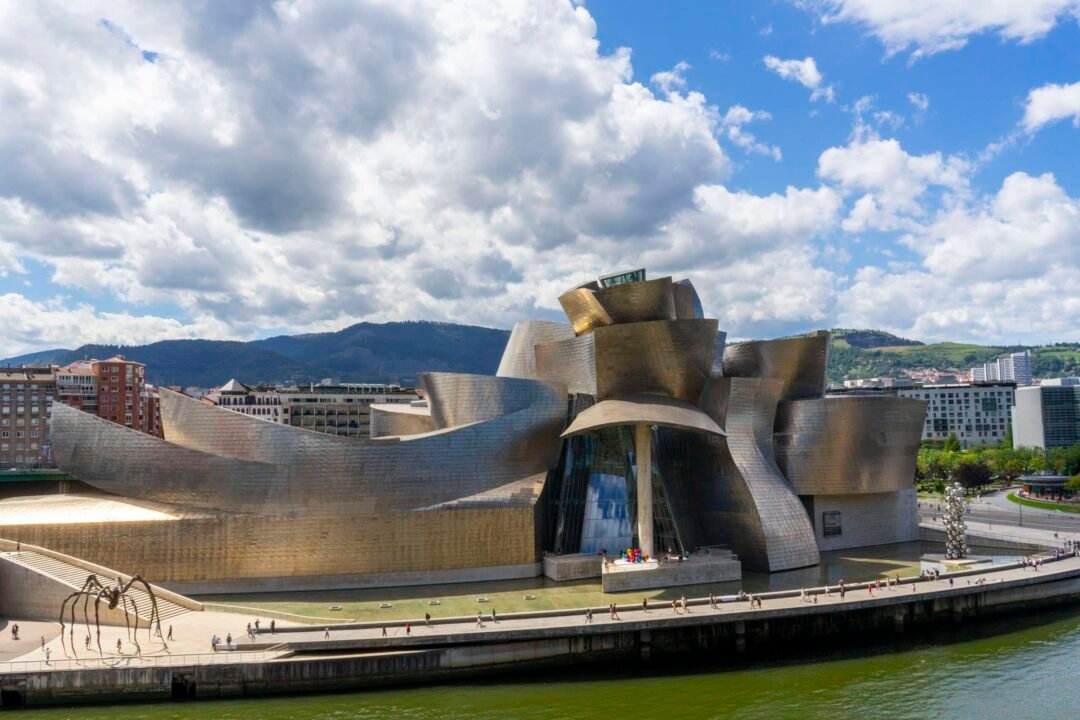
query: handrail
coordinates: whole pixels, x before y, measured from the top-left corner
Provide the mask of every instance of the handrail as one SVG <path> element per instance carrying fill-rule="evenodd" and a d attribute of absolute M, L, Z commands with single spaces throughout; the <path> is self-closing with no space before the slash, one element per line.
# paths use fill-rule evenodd
<path fill-rule="evenodd" d="M 129 668 L 217 665 L 248 662 L 263 662 L 278 656 L 288 650 L 288 643 L 280 643 L 270 647 L 254 650 L 219 651 L 204 653 L 196 653 L 149 655 L 133 655 L 79 658 L 63 658 L 48 660 L 17 660 L 0 662 L 0 676 L 15 673 L 66 670 L 83 670 Z"/>
<path fill-rule="evenodd" d="M 130 581 L 133 576 L 129 574 L 114 570 L 76 557 L 38 546 L 0 538 L 0 549 L 7 551 L 24 551 L 33 552 L 83 569 L 110 579 L 118 577 L 124 582 Z M 203 605 L 195 600 L 168 590 L 148 580 L 158 598 L 164 599 L 189 610 L 202 611 Z"/>

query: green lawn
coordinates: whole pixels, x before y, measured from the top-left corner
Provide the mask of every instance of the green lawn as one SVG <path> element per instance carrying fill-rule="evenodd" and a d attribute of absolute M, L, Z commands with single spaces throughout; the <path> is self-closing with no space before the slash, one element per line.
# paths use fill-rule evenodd
<path fill-rule="evenodd" d="M 1017 497 L 1015 493 L 1009 493 L 1007 497 L 1009 501 L 1025 506 L 1043 509 L 1047 509 L 1080 514 L 1080 505 L 1074 505 L 1051 502 L 1039 501 Z"/>
<path fill-rule="evenodd" d="M 751 592 L 792 589 L 835 583 L 841 578 L 853 582 L 898 574 L 904 576 L 918 574 L 922 547 L 918 542 L 824 554 L 820 566 L 772 574 L 745 572 L 742 581 L 624 593 L 603 593 L 599 580 L 557 583 L 544 578 L 380 589 L 238 594 L 198 597 L 202 601 L 284 612 L 307 617 L 365 621 L 417 619 L 429 613 L 434 617 L 473 616 L 479 611 L 489 614 L 493 606 L 499 614 L 524 611 L 581 608 L 588 606 L 602 608 L 613 602 L 620 604 L 638 604 L 647 596 L 652 604 L 667 605 L 684 593 L 689 597 L 703 597 L 712 592 L 719 595 L 734 594 L 741 589 Z M 339 606 L 340 610 L 331 611 L 330 606 Z M 438 599 L 438 606 L 428 603 Z M 477 602 L 482 596 L 488 602 Z"/>

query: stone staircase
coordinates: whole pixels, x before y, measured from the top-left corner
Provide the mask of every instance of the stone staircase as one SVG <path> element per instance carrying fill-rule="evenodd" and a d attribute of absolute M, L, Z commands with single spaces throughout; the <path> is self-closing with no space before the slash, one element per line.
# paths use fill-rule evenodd
<path fill-rule="evenodd" d="M 33 570 L 71 588 L 73 592 L 82 589 L 87 579 L 92 573 L 84 568 L 32 551 L 23 550 L 15 552 L 1 552 L 0 557 Z M 139 618 L 147 623 L 151 622 L 152 608 L 150 596 L 137 584 L 130 587 L 126 594 L 134 601 Z M 162 623 L 192 611 L 155 593 L 159 618 Z M 99 574 L 97 579 L 107 587 L 115 585 L 116 577 L 109 578 Z"/>

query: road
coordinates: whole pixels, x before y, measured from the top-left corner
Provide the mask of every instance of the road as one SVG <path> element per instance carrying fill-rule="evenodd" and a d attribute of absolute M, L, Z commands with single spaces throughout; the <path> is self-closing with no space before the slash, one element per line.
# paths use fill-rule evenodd
<path fill-rule="evenodd" d="M 1007 490 L 985 495 L 971 502 L 969 511 L 964 515 L 968 520 L 1003 526 L 1034 528 L 1069 534 L 1080 533 L 1080 514 L 1073 514 L 1060 511 L 1021 506 L 1008 500 L 1007 494 L 1015 490 Z M 944 501 L 919 500 L 920 520 L 929 520 L 936 516 L 940 518 L 944 509 Z"/>

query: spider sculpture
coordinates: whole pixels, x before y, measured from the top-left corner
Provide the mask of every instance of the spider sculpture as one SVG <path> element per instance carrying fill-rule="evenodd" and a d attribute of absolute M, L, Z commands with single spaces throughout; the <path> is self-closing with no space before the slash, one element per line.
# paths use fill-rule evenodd
<path fill-rule="evenodd" d="M 151 613 L 147 628 L 148 638 L 152 638 L 153 627 L 160 627 L 160 619 L 155 595 L 150 585 L 138 575 L 133 576 L 126 584 L 118 577 L 115 585 L 103 584 L 96 574 L 90 574 L 81 589 L 69 595 L 63 602 L 60 610 L 61 639 L 66 653 L 67 645 L 64 639 L 65 624 L 64 619 L 65 613 L 70 606 L 70 637 L 72 653 L 76 656 L 74 634 L 76 623 L 76 610 L 81 598 L 84 621 L 88 634 L 90 626 L 88 611 L 88 605 L 93 599 L 95 612 L 96 641 L 99 655 L 103 654 L 101 647 L 100 612 L 100 603 L 105 602 L 109 611 L 119 607 L 123 612 L 129 640 L 133 640 L 139 655 L 141 650 L 137 637 L 140 626 L 137 606 L 129 591 L 135 583 L 141 583 L 151 603 Z M 128 608 L 134 620 L 134 629 L 128 620 Z M 167 647 L 163 637 L 161 642 Z"/>

